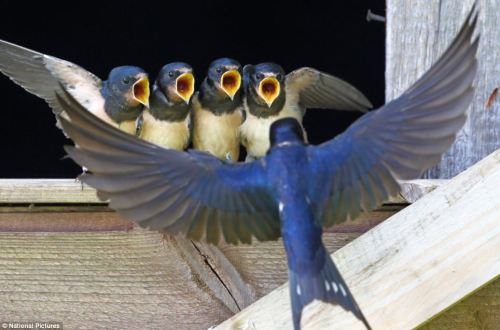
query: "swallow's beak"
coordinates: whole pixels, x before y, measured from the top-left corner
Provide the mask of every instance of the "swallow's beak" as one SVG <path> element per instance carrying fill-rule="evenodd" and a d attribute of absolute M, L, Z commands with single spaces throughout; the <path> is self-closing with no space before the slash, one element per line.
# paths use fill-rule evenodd
<path fill-rule="evenodd" d="M 238 91 L 241 85 L 241 77 L 240 73 L 236 70 L 229 70 L 222 75 L 220 81 L 220 85 L 224 92 L 233 100 L 233 99 L 235 95 Z"/>
<path fill-rule="evenodd" d="M 280 93 L 280 84 L 278 80 L 274 77 L 266 77 L 260 82 L 258 92 L 259 96 L 265 101 L 269 108 L 271 106 Z"/>
<path fill-rule="evenodd" d="M 181 74 L 176 80 L 176 92 L 179 97 L 184 100 L 186 104 L 189 104 L 190 99 L 194 92 L 194 82 L 195 82 L 193 74 L 189 72 L 188 72 Z"/>
<path fill-rule="evenodd" d="M 149 108 L 149 97 L 150 93 L 149 86 L 149 81 L 147 76 L 142 76 L 134 83 L 133 88 L 133 96 L 136 101 L 142 104 L 148 108 Z"/>

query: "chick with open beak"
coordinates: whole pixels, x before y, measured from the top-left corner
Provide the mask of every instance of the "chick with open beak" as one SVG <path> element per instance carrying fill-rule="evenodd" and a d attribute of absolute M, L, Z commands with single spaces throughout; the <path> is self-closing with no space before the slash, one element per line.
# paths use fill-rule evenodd
<path fill-rule="evenodd" d="M 365 112 L 371 105 L 364 95 L 355 88 L 346 82 L 333 76 L 308 67 L 298 69 L 286 75 L 282 67 L 274 63 L 263 63 L 256 65 L 246 65 L 243 69 L 244 90 L 245 96 L 243 104 L 246 116 L 245 122 L 241 125 L 240 130 L 241 143 L 245 146 L 249 160 L 262 157 L 266 154 L 270 146 L 269 133 L 271 124 L 281 118 L 290 117 L 297 119 L 301 126 L 303 117 L 307 108 L 321 108 Z M 307 136 L 302 128 L 307 142 Z"/>
<path fill-rule="evenodd" d="M 166 65 L 161 69 L 152 88 L 152 92 L 149 101 L 149 109 L 143 113 L 137 132 L 140 138 L 169 149 L 182 150 L 186 149 L 190 140 L 190 125 L 191 101 L 194 90 L 195 79 L 193 73 L 192 67 L 188 64 L 180 62 L 174 62 Z"/>
<path fill-rule="evenodd" d="M 207 75 L 200 87 L 200 91 L 196 93 L 193 99 L 193 145 L 195 149 L 208 152 L 221 159 L 237 161 L 239 157 L 240 144 L 239 139 L 239 127 L 243 120 L 242 95 L 241 85 L 242 79 L 242 68 L 239 62 L 230 58 L 221 58 L 212 62 L 209 66 Z"/>
<path fill-rule="evenodd" d="M 147 73 L 141 68 L 134 66 L 121 66 L 113 68 L 109 73 L 106 80 L 102 80 L 97 76 L 77 64 L 5 41 L 0 39 L 0 72 L 4 74 L 27 91 L 45 100 L 52 109 L 53 113 L 58 116 L 65 116 L 64 110 L 58 107 L 54 101 L 54 92 L 60 93 L 69 92 L 72 96 L 85 105 L 86 109 L 102 120 L 130 134 L 135 134 L 137 119 L 148 105 L 149 93 L 149 85 Z M 62 128 L 57 120 L 57 128 Z"/>

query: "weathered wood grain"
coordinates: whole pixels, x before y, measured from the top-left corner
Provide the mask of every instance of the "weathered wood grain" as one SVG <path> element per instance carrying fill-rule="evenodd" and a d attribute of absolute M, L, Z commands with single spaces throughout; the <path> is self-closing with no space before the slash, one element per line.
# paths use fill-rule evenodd
<path fill-rule="evenodd" d="M 173 240 L 163 238 L 161 234 L 136 229 L 128 232 L 72 233 L 0 233 L 0 314 L 3 320 L 15 321 L 36 320 L 44 321 L 51 320 L 62 322 L 66 329 L 206 329 L 208 324 L 214 324 L 233 314 L 213 293 L 201 279 L 200 273 L 191 269 L 188 263 L 182 261 L 184 257 Z"/>
<path fill-rule="evenodd" d="M 106 275 L 68 266 L 63 274 L 59 272 L 59 265 L 67 263 L 68 255 L 79 264 L 83 260 L 102 260 L 99 251 L 109 242 L 111 247 L 116 246 L 119 240 L 135 253 L 128 257 L 116 258 L 111 257 L 101 263 L 113 268 L 118 266 L 129 267 L 133 272 L 142 266 L 134 264 L 138 259 L 147 268 L 153 267 L 157 259 L 151 259 L 140 240 L 131 239 L 140 235 L 143 239 L 154 240 L 158 246 L 151 246 L 152 250 L 162 251 L 165 273 L 170 268 L 178 270 L 151 283 L 147 272 L 143 278 L 136 273 L 137 286 L 148 286 L 144 297 L 135 296 L 136 302 L 158 318 L 157 323 L 151 323 L 148 317 L 142 316 L 145 312 L 139 308 L 130 328 L 141 327 L 171 329 L 185 328 L 202 329 L 219 323 L 281 285 L 287 278 L 286 258 L 281 241 L 234 246 L 228 245 L 216 247 L 203 243 L 196 243 L 180 238 L 167 237 L 165 242 L 159 234 L 136 229 L 130 221 L 122 219 L 103 204 L 96 205 L 95 191 L 87 186 L 82 189 L 80 183 L 70 180 L 0 180 L 0 231 L 5 236 L 0 236 L 0 262 L 15 264 L 4 269 L 4 275 L 17 284 L 17 274 L 22 274 L 22 280 L 30 285 L 31 291 L 2 290 L 2 283 L 0 279 L 0 299 L 7 298 L 20 304 L 24 301 L 34 312 L 28 313 L 26 308 L 22 312 L 29 318 L 54 319 L 62 321 L 68 328 L 113 328 L 112 322 L 100 315 L 96 318 L 90 317 L 103 311 L 116 310 L 123 304 L 130 304 L 127 288 L 122 295 L 112 287 L 117 283 L 108 281 L 102 284 L 103 292 L 93 292 L 92 308 L 85 305 L 87 293 L 73 292 L 74 301 L 68 305 L 63 302 L 69 298 L 62 298 L 56 293 L 68 291 L 74 278 L 79 278 L 79 288 L 96 291 L 94 281 Z M 323 236 L 326 245 L 331 253 L 381 222 L 407 205 L 401 197 L 392 202 L 399 204 L 390 205 L 360 217 L 354 221 L 333 227 Z M 57 280 L 48 284 L 38 279 L 37 268 L 44 268 L 46 272 L 59 273 L 59 278 L 66 285 L 60 286 Z M 132 310 L 112 316 L 118 327 L 128 326 L 133 317 Z M 0 308 L 0 315 L 19 317 L 12 309 L 17 308 L 14 304 Z M 165 288 L 156 297 L 160 305 L 156 310 L 149 301 L 156 287 Z M 17 257 L 27 253 L 37 253 L 36 266 Z M 202 302 L 215 311 L 205 315 L 205 308 L 199 308 L 200 298 L 192 298 L 200 294 L 207 299 Z M 86 248 L 82 250 L 79 245 L 70 246 L 71 239 L 80 240 L 85 236 Z M 187 313 L 205 316 L 195 321 L 182 319 Z M 177 306 L 166 311 L 160 311 L 160 307 L 176 300 Z M 105 300 L 108 290 L 115 290 L 117 294 L 112 302 Z M 408 191 L 421 183 L 405 182 Z M 41 257 L 51 250 L 50 262 Z M 426 181 L 425 186 L 434 187 L 435 183 Z M 12 237 L 18 238 L 12 246 Z M 83 307 L 87 312 L 78 314 Z M 102 272 L 108 272 L 107 267 L 103 267 Z M 425 189 L 413 188 L 425 193 Z"/>
<path fill-rule="evenodd" d="M 495 330 L 500 328 L 500 278 L 497 279 L 486 285 L 470 296 L 465 298 L 461 301 L 445 312 L 440 314 L 417 329 L 421 330 L 447 330 L 451 329 L 458 330 Z"/>
<path fill-rule="evenodd" d="M 98 200 L 94 189 L 73 179 L 0 179 L 0 204 L 99 204 L 104 205 L 108 203 Z M 431 191 L 433 186 L 434 188 L 443 182 L 430 180 L 410 180 L 401 182 L 402 188 L 402 194 L 396 198 L 391 202 L 400 203 L 407 201 L 405 193 L 414 190 Z M 416 198 L 410 194 L 407 200 L 413 200 Z"/>
<path fill-rule="evenodd" d="M 133 228 L 133 223 L 127 220 L 122 219 L 115 212 L 88 212 L 84 207 L 78 212 L 78 208 L 73 208 L 73 212 L 69 212 L 65 210 L 45 208 L 45 212 L 33 212 L 29 209 L 22 212 L 12 208 L 6 208 L 12 212 L 9 212 L 0 206 L 0 232 L 87 232 L 129 230 Z"/>
<path fill-rule="evenodd" d="M 447 47 L 459 29 L 474 1 L 470 0 L 387 0 L 386 72 L 386 101 L 391 100 L 398 96 L 427 70 Z M 500 86 L 500 42 L 498 42 L 500 33 L 500 0 L 477 0 L 480 11 L 478 29 L 481 34 L 481 41 L 478 53 L 479 68 L 475 82 L 475 93 L 468 120 L 450 151 L 446 153 L 439 165 L 425 174 L 425 178 L 451 178 L 500 147 L 500 98 L 491 103 L 491 107 L 487 107 L 488 99 L 494 90 Z"/>
<path fill-rule="evenodd" d="M 400 182 L 402 191 L 401 191 L 400 195 L 406 202 L 411 203 L 415 202 L 438 187 L 446 183 L 449 180 L 435 179 L 433 180 L 418 180 L 404 181 Z"/>
<path fill-rule="evenodd" d="M 206 329 L 221 322 L 282 284 L 287 278 L 285 256 L 281 241 L 234 246 L 225 244 L 219 248 L 206 244 L 167 236 L 133 227 L 130 222 L 101 206 L 82 206 L 82 212 L 73 204 L 70 213 L 62 206 L 50 207 L 1 207 L 0 218 L 0 301 L 9 301 L 0 305 L 0 319 L 19 320 L 53 320 L 62 322 L 67 329 Z M 391 205 L 361 218 L 347 226 L 338 226 L 324 235 L 325 242 L 331 253 L 401 209 L 405 205 Z"/>
<path fill-rule="evenodd" d="M 82 184 L 74 179 L 0 179 L 0 203 L 21 203 L 25 204 L 38 203 L 55 203 L 59 204 L 70 203 L 101 203 L 96 196 L 94 189 Z"/>
<path fill-rule="evenodd" d="M 485 159 L 390 218 L 364 235 L 333 254 L 334 259 L 362 310 L 374 329 L 410 329 L 420 325 L 500 275 L 500 149 Z M 244 329 L 248 324 L 257 329 L 291 329 L 291 321 L 288 287 L 284 285 L 221 324 L 215 329 Z M 364 329 L 363 324 L 339 307 L 314 301 L 305 310 L 302 322 L 305 329 L 325 329 L 333 326 L 337 329 Z"/>

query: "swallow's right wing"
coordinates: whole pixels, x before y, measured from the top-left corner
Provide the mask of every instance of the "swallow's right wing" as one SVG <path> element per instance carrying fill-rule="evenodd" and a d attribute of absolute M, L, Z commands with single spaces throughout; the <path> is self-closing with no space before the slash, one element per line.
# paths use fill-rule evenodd
<path fill-rule="evenodd" d="M 473 89 L 472 85 L 477 69 L 476 53 L 478 48 L 479 38 L 473 39 L 477 18 L 474 7 L 458 35 L 438 61 L 418 80 L 400 96 L 377 110 L 367 113 L 336 138 L 321 145 L 309 147 L 310 157 L 316 161 L 317 169 L 317 176 L 330 183 L 328 187 L 329 202 L 321 218 L 325 227 L 357 217 L 361 211 L 369 211 L 379 206 L 391 196 L 399 192 L 398 179 L 414 179 L 419 177 L 423 171 L 438 163 L 442 155 L 453 143 L 456 135 L 466 121 L 466 111 L 470 104 L 473 96 Z"/>

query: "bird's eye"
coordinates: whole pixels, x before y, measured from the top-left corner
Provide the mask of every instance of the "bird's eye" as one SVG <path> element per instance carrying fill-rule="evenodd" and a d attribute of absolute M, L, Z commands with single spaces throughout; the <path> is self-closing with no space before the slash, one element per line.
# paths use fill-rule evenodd
<path fill-rule="evenodd" d="M 126 77 L 122 79 L 122 82 L 127 85 L 130 83 L 130 79 Z"/>
<path fill-rule="evenodd" d="M 261 73 L 257 73 L 256 76 L 257 79 L 260 80 L 263 78 L 263 74 Z"/>
<path fill-rule="evenodd" d="M 216 72 L 220 74 L 221 72 L 222 74 L 222 69 L 223 68 L 220 67 L 216 68 Z"/>
<path fill-rule="evenodd" d="M 169 77 L 173 77 L 174 75 L 173 71 L 169 71 L 168 74 Z"/>

